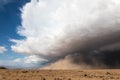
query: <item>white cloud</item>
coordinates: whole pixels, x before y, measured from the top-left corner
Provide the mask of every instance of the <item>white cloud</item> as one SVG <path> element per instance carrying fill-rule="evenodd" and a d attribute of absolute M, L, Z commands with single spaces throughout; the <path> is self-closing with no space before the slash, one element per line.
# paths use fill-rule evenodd
<path fill-rule="evenodd" d="M 0 66 L 3 66 L 11 68 L 38 68 L 42 66 L 42 64 L 43 64 L 48 61 L 44 59 L 42 59 L 39 57 L 35 55 L 29 55 L 31 56 L 27 56 L 22 58 L 18 58 L 11 60 L 0 60 Z M 4 64 L 5 63 L 7 64 Z"/>
<path fill-rule="evenodd" d="M 8 50 L 4 47 L 2 46 L 0 46 L 0 47 L 0 53 L 4 53 L 4 52 Z"/>
<path fill-rule="evenodd" d="M 17 68 L 36 68 L 42 66 L 42 64 L 43 64 L 48 61 L 44 59 L 42 59 L 39 57 L 35 55 L 29 55 L 31 56 L 27 56 L 23 58 L 18 58 L 13 60 L 13 63 L 15 63 Z M 12 67 L 14 67 L 13 65 Z"/>
<path fill-rule="evenodd" d="M 91 49 L 90 45 L 96 47 L 92 47 L 94 48 L 106 44 L 110 44 L 112 41 L 108 39 L 115 39 L 113 40 L 117 39 L 119 35 L 118 33 L 118 36 L 112 36 L 107 38 L 108 35 L 115 32 L 120 32 L 120 26 L 119 28 L 120 22 L 120 1 L 118 0 L 41 0 L 37 2 L 37 0 L 32 0 L 32 1 L 28 3 L 23 7 L 21 16 L 22 20 L 22 26 L 18 27 L 18 34 L 26 37 L 26 39 L 20 40 L 11 40 L 11 41 L 16 43 L 17 44 L 11 46 L 12 50 L 19 53 L 32 54 L 36 54 L 42 57 L 47 59 L 51 59 L 58 56 L 62 56 L 69 53 L 72 53 L 81 49 L 86 48 L 87 48 L 86 45 Z M 105 38 L 104 40 L 102 36 L 106 37 Z M 93 40 L 95 39 L 96 41 Z"/>
<path fill-rule="evenodd" d="M 35 55 L 31 55 L 29 56 L 28 56 L 24 58 L 18 58 L 13 61 L 15 62 L 28 64 L 37 64 L 44 61 L 48 61 L 44 59 L 42 59 L 39 57 Z"/>

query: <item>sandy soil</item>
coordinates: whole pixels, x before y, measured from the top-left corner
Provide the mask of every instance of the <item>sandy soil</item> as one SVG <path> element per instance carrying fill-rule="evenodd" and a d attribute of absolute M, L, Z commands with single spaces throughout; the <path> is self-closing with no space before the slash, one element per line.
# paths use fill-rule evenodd
<path fill-rule="evenodd" d="M 120 70 L 12 70 L 4 69 L 0 69 L 0 80 L 120 80 Z"/>

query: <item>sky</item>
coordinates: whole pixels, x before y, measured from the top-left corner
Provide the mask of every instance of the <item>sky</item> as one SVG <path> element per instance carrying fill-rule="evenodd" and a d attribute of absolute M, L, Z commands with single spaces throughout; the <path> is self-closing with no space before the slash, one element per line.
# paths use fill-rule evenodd
<path fill-rule="evenodd" d="M 12 39 L 23 39 L 24 37 L 17 34 L 17 27 L 21 25 L 21 12 L 20 10 L 24 4 L 25 5 L 28 2 L 30 2 L 30 0 L 0 0 L 0 66 L 3 66 L 13 68 L 18 68 L 33 67 L 37 67 L 38 64 L 36 62 L 40 60 L 35 56 L 33 55 L 31 56 L 30 54 L 29 56 L 24 54 L 20 54 L 15 52 L 11 50 L 11 45 L 14 44 L 14 43 L 9 40 Z M 30 61 L 26 61 L 32 58 L 37 60 L 36 61 L 32 60 Z M 33 65 L 34 63 L 35 65 L 35 66 Z"/>
<path fill-rule="evenodd" d="M 47 69 L 56 68 L 60 69 L 62 68 L 69 69 L 70 67 L 67 65 L 74 66 L 72 68 L 120 68 L 120 54 L 119 56 L 120 48 L 120 1 L 118 0 L 1 0 L 0 3 L 0 66 L 3 66 L 11 68 L 49 68 Z M 64 64 L 61 66 L 59 65 Z"/>

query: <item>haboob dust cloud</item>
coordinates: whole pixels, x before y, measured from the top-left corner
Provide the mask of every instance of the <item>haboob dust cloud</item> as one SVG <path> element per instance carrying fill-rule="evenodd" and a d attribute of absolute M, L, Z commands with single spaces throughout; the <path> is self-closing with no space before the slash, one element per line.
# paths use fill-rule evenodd
<path fill-rule="evenodd" d="M 12 39 L 11 41 L 15 43 L 16 44 L 11 46 L 12 50 L 16 52 L 31 55 L 35 55 L 39 57 L 48 61 L 44 64 L 42 68 L 45 69 L 66 69 L 97 68 L 120 68 L 120 0 L 31 0 L 31 1 L 22 7 L 21 12 L 21 17 L 22 21 L 20 26 L 18 28 L 18 34 L 25 37 L 25 39 L 19 40 Z"/>

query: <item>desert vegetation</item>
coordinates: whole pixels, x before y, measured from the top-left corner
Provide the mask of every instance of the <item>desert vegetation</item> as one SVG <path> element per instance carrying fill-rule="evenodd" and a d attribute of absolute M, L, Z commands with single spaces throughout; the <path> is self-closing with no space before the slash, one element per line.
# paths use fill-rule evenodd
<path fill-rule="evenodd" d="M 12 70 L 4 69 L 0 69 L 0 80 L 120 80 L 120 70 Z"/>

